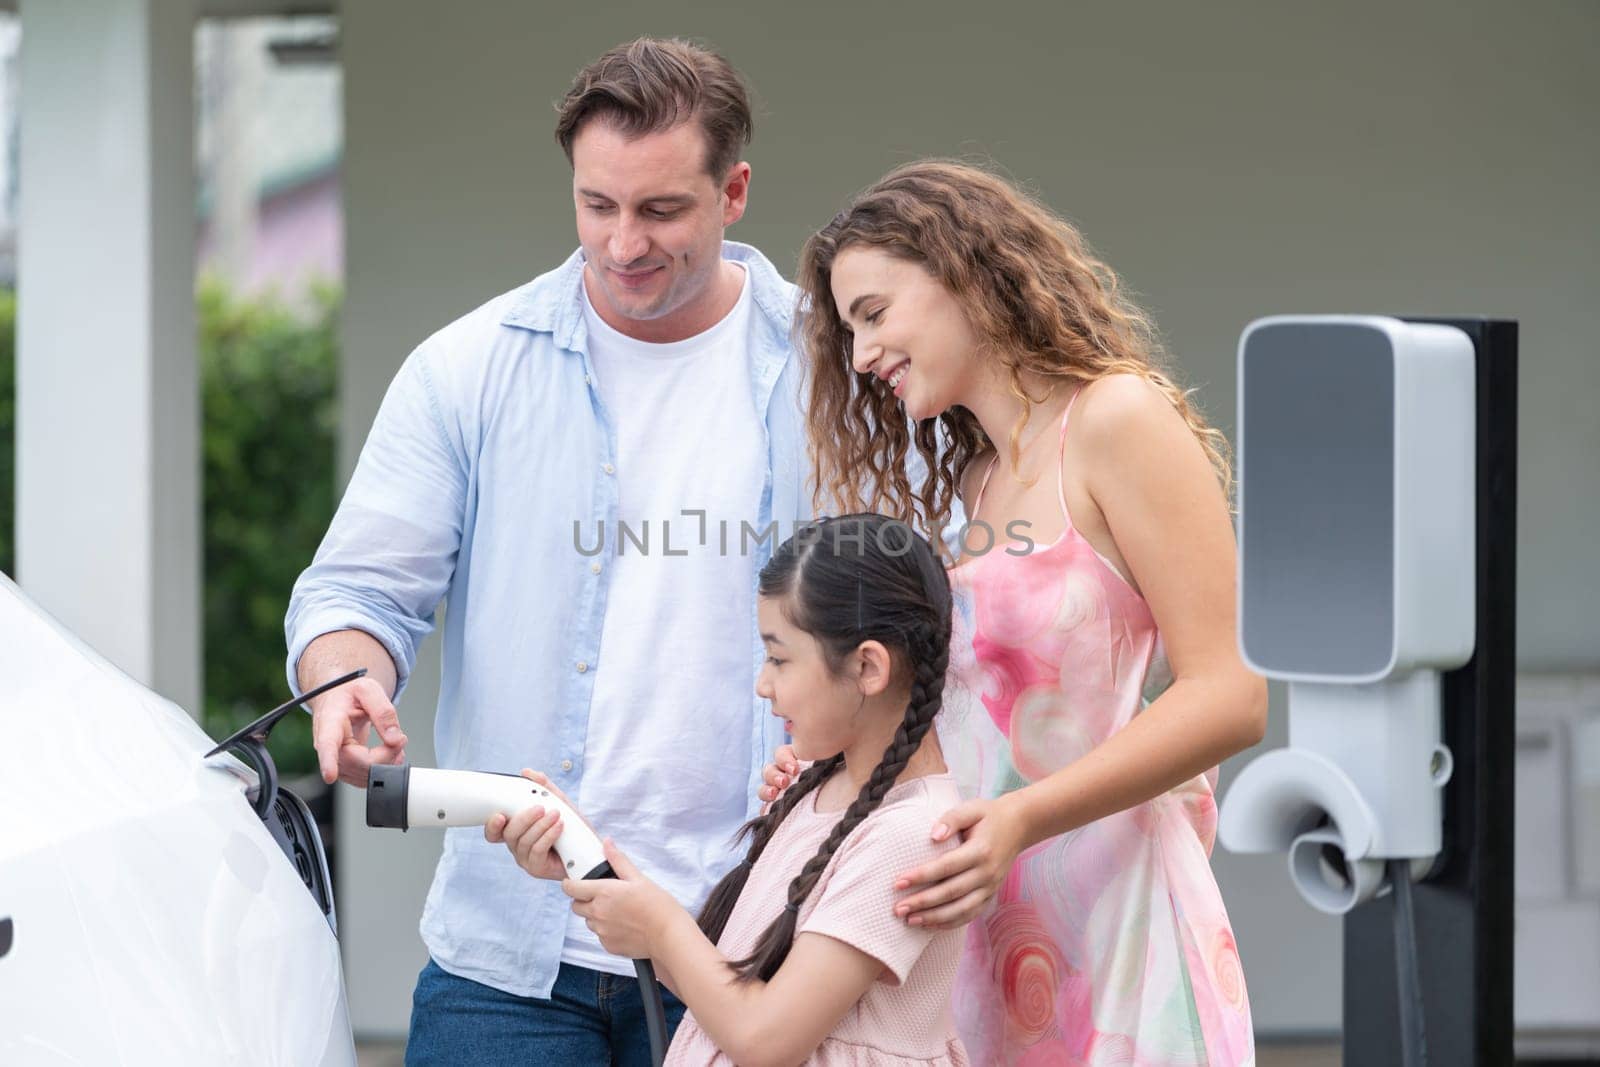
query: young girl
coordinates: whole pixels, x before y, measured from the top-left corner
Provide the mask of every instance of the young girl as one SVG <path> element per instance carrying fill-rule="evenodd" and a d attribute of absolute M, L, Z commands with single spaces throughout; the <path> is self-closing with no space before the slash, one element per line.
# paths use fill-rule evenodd
<path fill-rule="evenodd" d="M 565 881 L 562 886 L 609 953 L 654 960 L 657 975 L 689 1008 L 665 1059 L 668 1064 L 967 1064 L 947 1009 L 960 946 L 958 931 L 906 925 L 893 917 L 892 871 L 937 859 L 956 843 L 929 841 L 928 823 L 961 799 L 930 728 L 941 706 L 950 635 L 950 597 L 947 576 L 929 544 L 902 524 L 874 514 L 825 520 L 785 541 L 760 573 L 758 616 L 768 655 L 756 689 L 784 721 L 798 758 L 815 761 L 769 812 L 748 824 L 749 854 L 712 892 L 697 921 L 606 841 L 616 881 Z M 549 850 L 561 832 L 556 816 L 530 811 L 493 830 L 532 875 L 560 878 L 561 866 Z"/>
<path fill-rule="evenodd" d="M 953 853 L 883 875 L 913 892 L 894 909 L 913 928 L 943 930 L 972 918 L 954 997 L 958 1032 L 981 1064 L 1243 1065 L 1254 1060 L 1249 1004 L 1228 919 L 1208 862 L 1215 829 L 1215 765 L 1263 736 L 1266 686 L 1242 664 L 1235 643 L 1235 552 L 1226 499 L 1225 443 L 1157 366 L 1154 330 L 1071 226 L 998 176 L 962 164 L 928 161 L 899 168 L 866 191 L 804 246 L 799 281 L 810 303 L 802 328 L 813 375 L 810 415 L 818 485 L 833 498 L 944 526 L 959 495 L 968 518 L 963 557 L 951 572 L 956 608 L 944 745 L 969 801 L 942 815 L 931 830 L 934 840 L 965 840 Z M 903 462 L 914 444 L 931 474 L 913 492 Z M 793 755 L 781 749 L 763 798 L 786 786 Z"/>

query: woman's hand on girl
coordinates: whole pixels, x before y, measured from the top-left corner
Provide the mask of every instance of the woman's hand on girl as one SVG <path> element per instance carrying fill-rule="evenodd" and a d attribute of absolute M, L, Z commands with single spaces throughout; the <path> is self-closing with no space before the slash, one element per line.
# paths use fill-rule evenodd
<path fill-rule="evenodd" d="M 604 854 L 617 878 L 584 880 L 565 879 L 561 889 L 574 901 L 572 911 L 583 918 L 608 952 L 631 960 L 654 957 L 653 939 L 666 925 L 673 913 L 683 910 L 668 893 L 642 874 L 609 838 L 604 841 Z"/>
<path fill-rule="evenodd" d="M 774 803 L 782 793 L 798 776 L 801 769 L 792 745 L 783 744 L 774 752 L 774 762 L 766 765 L 763 770 L 764 785 L 758 789 L 758 798 L 767 804 Z"/>
<path fill-rule="evenodd" d="M 995 799 L 968 801 L 946 812 L 932 830 L 932 840 L 943 841 L 959 833 L 962 844 L 928 864 L 900 874 L 895 885 L 897 890 L 930 887 L 906 897 L 897 904 L 894 912 L 910 924 L 937 930 L 955 928 L 973 919 L 995 894 L 1020 852 L 1026 847 L 1027 829 L 1021 813 L 1007 796 Z"/>

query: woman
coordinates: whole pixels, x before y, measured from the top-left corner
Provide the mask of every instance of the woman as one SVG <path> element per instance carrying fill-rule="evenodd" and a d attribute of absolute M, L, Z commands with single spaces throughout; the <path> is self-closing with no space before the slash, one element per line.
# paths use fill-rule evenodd
<path fill-rule="evenodd" d="M 1246 1064 L 1254 1059 L 1248 999 L 1228 919 L 1208 862 L 1214 836 L 1216 764 L 1263 737 L 1266 685 L 1242 664 L 1234 643 L 1236 558 L 1228 507 L 1225 444 L 1160 368 L 1154 330 L 1071 226 L 1001 178 L 957 162 L 923 161 L 892 171 L 805 244 L 799 280 L 810 302 L 802 327 L 812 378 L 810 414 L 817 486 L 829 502 L 945 527 L 958 495 L 968 517 L 961 557 L 950 571 L 956 606 L 943 744 L 968 797 L 933 827 L 934 840 L 961 834 L 961 847 L 898 876 L 902 920 L 938 930 L 971 921 L 953 999 L 957 1026 L 975 1063 Z M 932 473 L 914 488 L 903 473 L 913 445 Z M 784 750 L 769 780 L 781 789 L 795 768 Z"/>

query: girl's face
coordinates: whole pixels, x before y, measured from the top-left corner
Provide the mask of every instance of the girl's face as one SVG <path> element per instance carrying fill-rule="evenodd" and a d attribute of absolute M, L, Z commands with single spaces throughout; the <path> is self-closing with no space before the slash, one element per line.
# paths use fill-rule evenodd
<path fill-rule="evenodd" d="M 855 371 L 874 375 L 898 398 L 910 418 L 919 420 L 935 417 L 972 394 L 979 381 L 978 340 L 959 299 L 921 265 L 876 248 L 854 245 L 835 256 L 830 277 L 831 292 L 844 325 L 853 332 L 852 365 Z"/>
<path fill-rule="evenodd" d="M 759 597 L 758 618 L 767 657 L 757 677 L 756 694 L 772 702 L 772 713 L 783 720 L 799 760 L 825 760 L 849 748 L 860 734 L 866 695 L 847 669 L 840 676 L 831 671 L 821 646 L 812 636 L 790 623 L 778 598 Z"/>

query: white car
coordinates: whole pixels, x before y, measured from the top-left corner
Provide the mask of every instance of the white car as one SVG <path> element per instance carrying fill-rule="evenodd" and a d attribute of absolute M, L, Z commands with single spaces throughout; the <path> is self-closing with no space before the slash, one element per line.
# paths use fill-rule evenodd
<path fill-rule="evenodd" d="M 355 1065 L 327 868 L 315 828 L 298 799 L 260 783 L 271 778 L 228 754 L 207 755 L 216 745 L 182 709 L 138 684 L 81 643 L 0 575 L 0 1064 Z"/>

